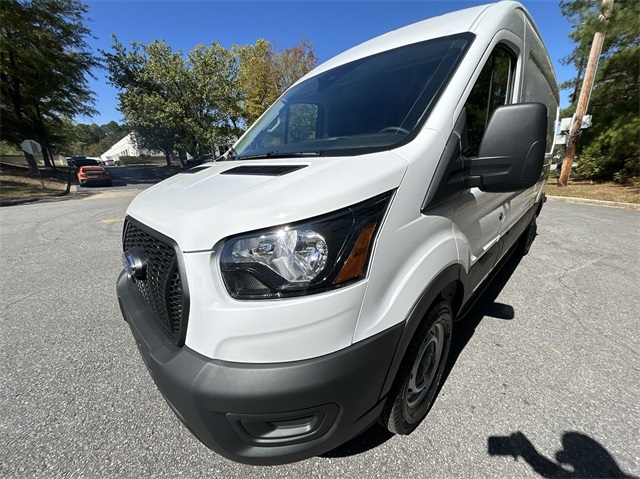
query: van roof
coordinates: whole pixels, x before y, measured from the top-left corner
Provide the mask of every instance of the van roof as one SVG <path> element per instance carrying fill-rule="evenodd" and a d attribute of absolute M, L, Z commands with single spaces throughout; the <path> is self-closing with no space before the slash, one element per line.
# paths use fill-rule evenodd
<path fill-rule="evenodd" d="M 395 48 L 436 38 L 467 32 L 471 32 L 479 36 L 485 34 L 490 38 L 494 36 L 496 25 L 502 24 L 505 18 L 517 12 L 524 13 L 533 25 L 531 18 L 526 10 L 519 2 L 511 1 L 501 1 L 497 3 L 482 5 L 453 12 L 421 21 L 381 35 L 354 47 L 332 58 L 315 69 L 307 78 L 340 65 L 368 56 Z"/>

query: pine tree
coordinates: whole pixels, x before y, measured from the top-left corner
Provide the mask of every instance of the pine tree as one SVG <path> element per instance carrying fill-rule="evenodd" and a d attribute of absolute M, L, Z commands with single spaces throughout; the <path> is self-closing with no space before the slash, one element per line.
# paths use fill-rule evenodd
<path fill-rule="evenodd" d="M 574 112 L 577 94 L 594 31 L 604 31 L 605 38 L 597 74 L 587 113 L 593 115 L 593 126 L 583 131 L 580 141 L 580 156 L 578 173 L 593 179 L 614 180 L 625 182 L 640 177 L 640 80 L 640 4 L 634 0 L 616 0 L 605 24 L 599 21 L 601 2 L 585 0 L 565 0 L 560 3 L 562 13 L 575 27 L 570 37 L 575 43 L 574 51 L 563 62 L 575 65 L 578 76 L 560 86 L 574 90 L 572 104 L 562 115 L 567 116 Z"/>

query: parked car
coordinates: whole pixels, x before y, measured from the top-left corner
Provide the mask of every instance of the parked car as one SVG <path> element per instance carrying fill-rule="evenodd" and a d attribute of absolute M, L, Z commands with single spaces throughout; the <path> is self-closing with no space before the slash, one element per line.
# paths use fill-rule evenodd
<path fill-rule="evenodd" d="M 510 253 L 527 254 L 536 235 L 536 220 L 543 206 L 558 111 L 559 91 L 549 56 L 530 15 L 520 3 L 504 1 L 463 10 L 411 25 L 366 42 L 322 64 L 297 82 L 248 129 L 222 160 L 185 171 L 139 194 L 128 207 L 123 232 L 123 271 L 116 282 L 120 308 L 155 383 L 175 413 L 204 444 L 230 459 L 251 464 L 274 464 L 296 461 L 332 450 L 378 421 L 394 434 L 409 434 L 420 424 L 433 404 L 448 356 L 455 319 L 463 318 L 491 274 Z"/>
<path fill-rule="evenodd" d="M 83 155 L 72 155 L 71 157 L 67 157 L 66 159 L 68 166 L 72 167 L 76 167 L 76 162 L 80 162 L 80 163 L 88 159 Z"/>
<path fill-rule="evenodd" d="M 87 165 L 80 166 L 77 172 L 77 178 L 80 186 L 82 187 L 92 185 L 96 186 L 100 185 L 107 186 L 112 186 L 112 178 L 103 166 L 89 164 Z"/>
<path fill-rule="evenodd" d="M 83 166 L 99 166 L 99 162 L 97 160 L 93 159 L 89 159 L 85 157 L 72 157 L 71 160 L 71 166 L 73 166 L 76 170 L 77 171 Z"/>

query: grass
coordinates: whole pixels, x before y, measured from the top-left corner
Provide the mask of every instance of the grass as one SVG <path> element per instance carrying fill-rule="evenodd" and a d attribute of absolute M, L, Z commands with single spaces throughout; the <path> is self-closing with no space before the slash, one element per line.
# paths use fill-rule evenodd
<path fill-rule="evenodd" d="M 560 187 L 556 185 L 557 179 L 551 176 L 546 187 L 546 195 L 552 196 L 570 197 L 597 200 L 627 203 L 640 204 L 640 188 L 631 186 L 625 186 L 610 182 L 593 183 L 586 181 L 570 181 L 566 187 Z"/>
<path fill-rule="evenodd" d="M 55 195 L 64 192 L 66 188 L 68 170 L 59 168 L 55 171 L 47 169 L 41 169 L 42 182 L 38 175 L 32 173 L 29 169 L 25 168 L 7 165 L 0 165 L 0 201 Z"/>

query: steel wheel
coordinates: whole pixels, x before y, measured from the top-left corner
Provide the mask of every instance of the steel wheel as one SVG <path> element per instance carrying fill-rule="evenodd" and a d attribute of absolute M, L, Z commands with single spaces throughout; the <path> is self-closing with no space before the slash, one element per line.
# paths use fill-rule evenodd
<path fill-rule="evenodd" d="M 444 300 L 432 307 L 420 324 L 408 348 L 384 407 L 380 419 L 383 425 L 391 432 L 397 434 L 408 434 L 416 428 L 427 414 L 435 398 L 448 355 L 451 339 L 453 317 L 450 305 Z"/>
<path fill-rule="evenodd" d="M 442 355 L 444 340 L 444 326 L 440 323 L 436 323 L 430 329 L 421 346 L 413 366 L 409 380 L 407 390 L 407 407 L 414 408 L 422 402 L 426 395 L 435 377 Z"/>

